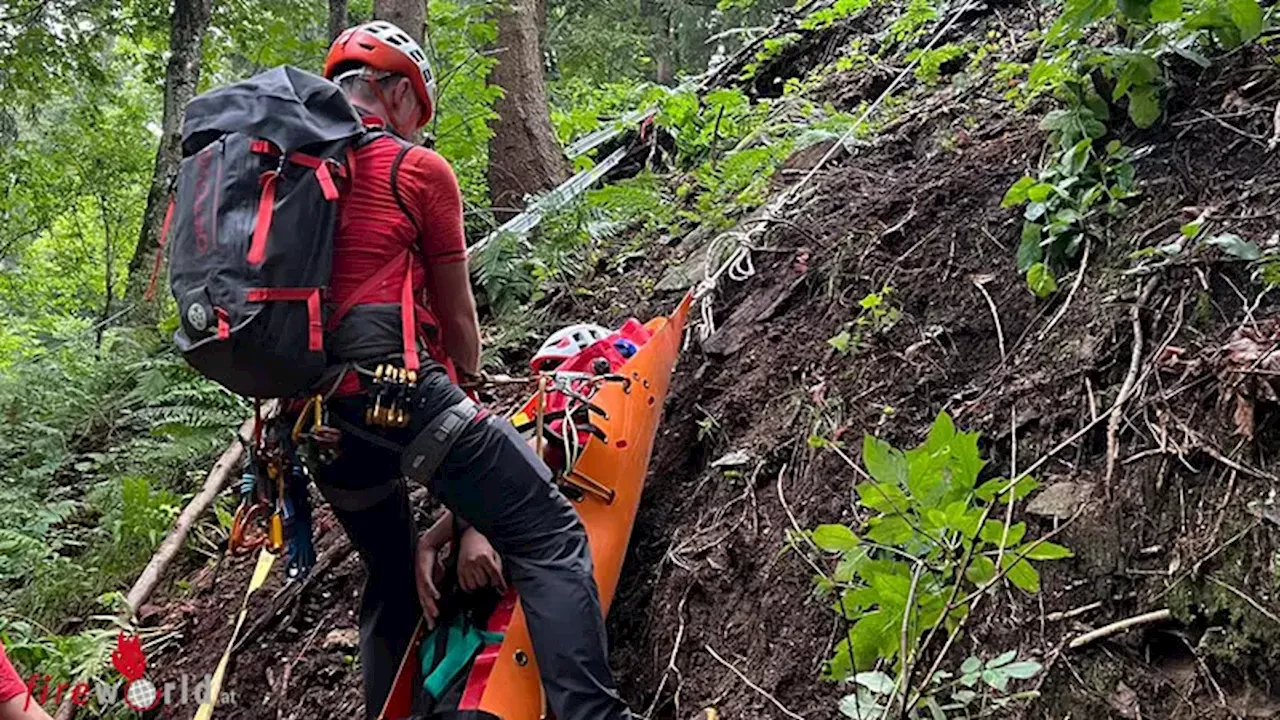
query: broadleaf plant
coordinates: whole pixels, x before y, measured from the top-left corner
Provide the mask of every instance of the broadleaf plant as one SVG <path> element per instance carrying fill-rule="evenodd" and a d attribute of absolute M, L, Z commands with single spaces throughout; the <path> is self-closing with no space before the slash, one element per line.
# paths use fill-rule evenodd
<path fill-rule="evenodd" d="M 1073 552 L 1062 545 L 1029 539 L 1027 523 L 1004 524 L 1004 505 L 1024 497 L 1039 485 L 1035 479 L 1024 475 L 1013 481 L 998 477 L 979 482 L 987 463 L 980 454 L 978 433 L 959 431 L 945 411 L 937 416 L 923 444 L 904 451 L 868 434 L 863 441 L 862 463 L 867 477 L 853 486 L 866 520 L 855 528 L 838 524 L 819 525 L 807 535 L 832 572 L 816 580 L 830 600 L 833 610 L 847 621 L 847 631 L 824 668 L 824 676 L 831 681 L 856 683 L 858 690 L 840 705 L 844 715 L 858 718 L 867 705 L 883 704 L 885 682 L 871 671 L 901 667 L 904 635 L 909 653 L 915 653 L 924 635 L 937 625 L 952 632 L 970 610 L 966 598 L 1006 580 L 1026 593 L 1038 592 L 1042 583 L 1036 563 L 1070 558 Z M 1010 662 L 1002 657 L 985 665 L 976 660 L 992 688 L 1030 673 L 1032 662 L 996 672 Z M 838 446 L 826 444 L 827 449 L 840 453 Z"/>

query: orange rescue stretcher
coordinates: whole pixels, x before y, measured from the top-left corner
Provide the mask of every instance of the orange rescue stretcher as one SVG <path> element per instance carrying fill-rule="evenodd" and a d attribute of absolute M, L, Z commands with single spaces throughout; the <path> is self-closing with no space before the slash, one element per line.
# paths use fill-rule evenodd
<path fill-rule="evenodd" d="M 561 468 L 559 480 L 581 516 L 588 534 L 601 601 L 606 614 L 614 597 L 642 493 L 672 372 L 681 348 L 684 327 L 694 298 L 688 294 L 670 316 L 652 319 L 643 326 L 654 335 L 612 373 L 616 381 L 600 383 L 588 400 L 604 413 L 591 413 L 591 422 L 600 432 L 589 436 L 579 452 L 572 453 L 570 468 Z M 498 718 L 502 720 L 539 720 L 548 714 L 525 618 L 514 590 L 507 591 L 487 617 L 486 637 L 499 638 L 480 648 L 466 671 L 466 680 L 456 710 L 432 713 L 433 718 Z M 404 720 L 412 715 L 416 695 L 422 691 L 419 660 L 425 626 L 421 625 L 400 667 L 395 684 L 379 718 L 383 720 Z M 535 443 L 541 451 L 543 426 L 537 410 L 549 391 L 545 384 L 512 419 L 516 426 L 537 424 Z"/>

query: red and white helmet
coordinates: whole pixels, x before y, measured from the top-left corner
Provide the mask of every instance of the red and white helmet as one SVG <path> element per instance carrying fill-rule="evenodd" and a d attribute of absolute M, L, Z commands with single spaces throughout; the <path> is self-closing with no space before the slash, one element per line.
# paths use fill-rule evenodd
<path fill-rule="evenodd" d="M 334 40 L 326 58 L 323 74 L 325 78 L 332 80 L 340 67 L 354 63 L 379 71 L 402 75 L 410 79 L 417 97 L 424 110 L 418 124 L 421 128 L 433 116 L 436 91 L 435 79 L 427 57 L 418 43 L 396 25 L 383 21 L 375 21 L 347 29 Z"/>
<path fill-rule="evenodd" d="M 578 324 L 563 328 L 549 336 L 531 362 L 531 367 L 535 373 L 553 369 L 566 360 L 575 356 L 583 350 L 597 342 L 610 336 L 612 331 L 595 324 Z"/>

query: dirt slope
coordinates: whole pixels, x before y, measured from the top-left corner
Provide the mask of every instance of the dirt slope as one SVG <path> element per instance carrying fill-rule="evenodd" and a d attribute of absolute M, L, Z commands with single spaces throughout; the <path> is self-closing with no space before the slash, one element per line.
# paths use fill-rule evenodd
<path fill-rule="evenodd" d="M 1135 165 L 1144 190 L 1140 204 L 1096 246 L 1076 292 L 1070 275 L 1052 300 L 1037 301 L 1012 267 L 1019 213 L 998 207 L 1007 186 L 1036 165 L 1044 140 L 1033 118 L 1015 114 L 984 84 L 916 93 L 886 134 L 830 165 L 769 228 L 751 280 L 724 286 L 716 301 L 717 334 L 685 355 L 678 370 L 610 626 L 616 667 L 632 707 L 653 717 L 686 720 L 715 705 L 723 718 L 783 717 L 780 710 L 711 655 L 712 650 L 793 712 L 810 719 L 836 717 L 835 703 L 845 690 L 816 680 L 840 630 L 834 615 L 812 592 L 812 572 L 798 555 L 783 552 L 785 532 L 826 522 L 854 522 L 853 473 L 838 457 L 809 447 L 810 434 L 855 440 L 868 430 L 899 445 L 918 443 L 935 414 L 945 408 L 959 425 L 983 432 L 983 451 L 996 467 L 1022 466 L 1056 448 L 1111 406 L 1137 357 L 1136 387 L 1120 423 L 1113 480 L 1107 485 L 1107 423 L 1098 423 L 1055 455 L 1039 473 L 1045 484 L 1077 483 L 1086 509 L 1059 537 L 1077 558 L 1045 565 L 1042 595 L 998 592 L 954 651 L 957 661 L 981 646 L 987 654 L 1015 648 L 1050 666 L 1027 717 L 1269 717 L 1280 709 L 1267 695 L 1276 657 L 1274 527 L 1249 511 L 1275 489 L 1280 428 L 1266 403 L 1258 404 L 1253 442 L 1236 436 L 1222 347 L 1239 327 L 1263 324 L 1273 310 L 1243 266 L 1213 251 L 1191 254 L 1147 274 L 1127 274 L 1129 252 L 1176 236 L 1186 208 L 1212 207 L 1220 228 L 1260 241 L 1270 238 L 1280 206 L 1280 173 L 1264 147 L 1280 88 L 1280 72 L 1265 57 L 1245 52 L 1204 76 L 1180 76 L 1161 130 L 1123 138 L 1146 153 Z M 359 709 L 358 674 L 349 649 L 325 640 L 332 630 L 351 628 L 362 570 L 353 555 L 334 563 L 294 605 L 250 639 L 231 670 L 238 706 L 219 717 L 350 718 Z M 249 566 L 229 559 L 215 584 L 198 575 L 187 598 L 170 603 L 167 618 L 183 626 L 183 643 L 156 665 L 206 673 L 218 660 Z M 605 322 L 667 310 L 679 293 L 642 294 L 639 289 L 703 249 L 690 243 L 658 250 L 624 278 L 602 279 L 589 312 Z M 825 343 L 858 314 L 858 299 L 887 285 L 902 319 L 846 358 Z M 1178 621 L 1069 652 L 1063 642 L 1086 629 L 1166 606 Z M 828 81 L 832 99 L 850 108 L 874 89 L 850 79 Z M 1032 21 L 1015 13 L 966 22 L 966 34 Z M 709 467 L 730 450 L 751 458 L 736 474 Z M 1056 521 L 1019 512 L 1038 535 L 1053 529 Z M 253 604 L 252 619 L 270 605 L 275 581 Z M 1052 614 L 1087 608 L 1065 620 Z M 339 542 L 331 530 L 321 548 Z"/>

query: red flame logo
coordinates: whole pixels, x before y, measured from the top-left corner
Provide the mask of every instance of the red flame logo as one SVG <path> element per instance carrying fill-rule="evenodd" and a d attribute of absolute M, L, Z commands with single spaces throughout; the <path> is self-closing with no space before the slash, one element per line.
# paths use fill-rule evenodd
<path fill-rule="evenodd" d="M 128 636 L 122 630 L 118 636 L 116 649 L 111 653 L 112 664 L 127 680 L 132 681 L 142 678 L 146 670 L 146 660 L 141 647 L 140 639 L 135 636 Z"/>

